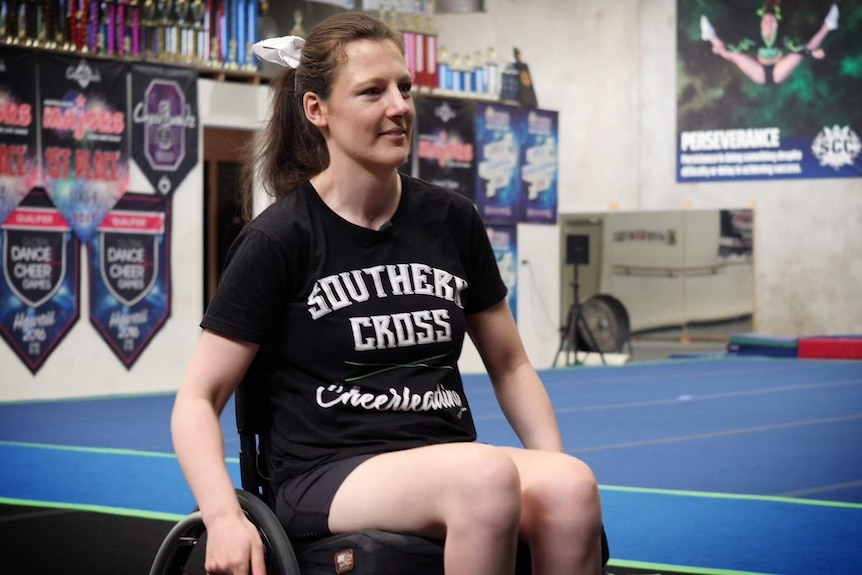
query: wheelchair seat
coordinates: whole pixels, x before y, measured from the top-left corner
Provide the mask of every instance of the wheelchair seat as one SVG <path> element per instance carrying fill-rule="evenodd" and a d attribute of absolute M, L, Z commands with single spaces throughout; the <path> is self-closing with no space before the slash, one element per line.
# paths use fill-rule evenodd
<path fill-rule="evenodd" d="M 442 541 L 414 535 L 400 534 L 374 529 L 333 535 L 309 541 L 290 541 L 272 508 L 273 497 L 269 482 L 262 471 L 266 469 L 264 441 L 265 418 L 254 416 L 267 412 L 260 396 L 249 382 L 251 369 L 234 394 L 237 431 L 240 439 L 239 457 L 241 489 L 235 490 L 241 507 L 263 538 L 267 575 L 444 575 Z M 205 528 L 199 511 L 195 509 L 173 527 L 160 545 L 150 570 L 150 575 L 204 575 L 203 560 L 205 540 Z M 526 544 L 519 542 L 516 575 L 530 575 L 530 553 Z M 602 563 L 606 564 L 609 556 L 606 535 L 602 529 Z"/>

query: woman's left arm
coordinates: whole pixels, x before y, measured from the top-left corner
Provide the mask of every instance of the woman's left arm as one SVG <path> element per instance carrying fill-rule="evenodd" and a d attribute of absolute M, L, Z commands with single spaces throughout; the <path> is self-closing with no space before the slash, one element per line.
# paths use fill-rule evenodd
<path fill-rule="evenodd" d="M 562 441 L 554 412 L 547 392 L 537 373 L 528 358 L 511 312 L 505 299 L 485 311 L 466 316 L 468 332 L 478 351 L 488 371 L 498 401 L 504 414 L 525 448 L 553 451 L 563 451 Z"/>

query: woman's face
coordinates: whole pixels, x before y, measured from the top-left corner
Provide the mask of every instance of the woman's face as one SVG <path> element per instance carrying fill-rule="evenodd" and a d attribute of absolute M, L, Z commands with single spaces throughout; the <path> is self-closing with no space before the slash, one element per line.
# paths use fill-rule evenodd
<path fill-rule="evenodd" d="M 377 168 L 395 169 L 406 161 L 410 151 L 411 133 L 415 116 L 415 105 L 411 92 L 412 81 L 404 57 L 394 43 L 387 41 L 360 40 L 346 44 L 344 61 L 335 75 L 330 97 L 321 104 L 321 121 L 318 125 L 326 130 L 331 164 L 346 160 L 355 162 L 373 170 Z"/>
<path fill-rule="evenodd" d="M 760 27 L 763 40 L 769 44 L 773 43 L 777 34 L 778 28 L 778 21 L 774 14 L 770 13 L 767 13 L 762 16 Z"/>

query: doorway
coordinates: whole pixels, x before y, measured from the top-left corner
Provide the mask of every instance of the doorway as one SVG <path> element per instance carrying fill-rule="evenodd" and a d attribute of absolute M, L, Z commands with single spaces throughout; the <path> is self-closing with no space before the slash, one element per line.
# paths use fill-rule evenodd
<path fill-rule="evenodd" d="M 240 189 L 241 161 L 255 136 L 255 131 L 208 127 L 204 128 L 204 311 L 214 295 L 227 253 L 243 225 L 241 212 Z"/>

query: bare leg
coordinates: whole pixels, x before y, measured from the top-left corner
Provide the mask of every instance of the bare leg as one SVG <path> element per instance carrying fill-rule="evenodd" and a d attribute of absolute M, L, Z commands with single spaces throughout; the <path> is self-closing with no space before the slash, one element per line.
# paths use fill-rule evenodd
<path fill-rule="evenodd" d="M 371 528 L 423 535 L 445 540 L 445 572 L 449 575 L 510 575 L 514 573 L 516 545 L 521 511 L 520 481 L 517 466 L 503 449 L 476 443 L 457 443 L 424 447 L 379 455 L 363 463 L 350 474 L 336 493 L 330 509 L 329 527 L 335 533 Z"/>
<path fill-rule="evenodd" d="M 733 63 L 747 76 L 755 82 L 763 85 L 766 81 L 766 72 L 763 66 L 754 58 L 745 54 L 732 52 L 728 51 L 724 43 L 717 35 L 714 28 L 707 17 L 704 14 L 700 19 L 701 39 L 711 43 L 713 53 Z"/>
<path fill-rule="evenodd" d="M 537 575 L 598 575 L 601 571 L 601 507 L 599 493 L 594 475 L 587 465 L 575 458 L 564 454 L 503 447 L 518 467 L 523 498 L 520 526 L 520 535 L 530 546 L 532 561 L 532 574 Z"/>
<path fill-rule="evenodd" d="M 761 85 L 766 83 L 766 70 L 756 59 L 746 54 L 742 53 L 731 52 L 727 50 L 724 44 L 716 34 L 710 40 L 713 47 L 712 52 L 733 63 L 747 76 L 756 83 Z"/>
<path fill-rule="evenodd" d="M 773 79 L 775 84 L 779 84 L 786 80 L 799 64 L 803 60 L 803 56 L 799 54 L 793 53 L 782 57 L 775 63 L 773 71 Z"/>
<path fill-rule="evenodd" d="M 775 65 L 773 73 L 774 82 L 778 84 L 786 80 L 801 62 L 803 58 L 801 54 L 789 54 L 780 59 Z M 810 52 L 811 56 L 817 59 L 821 59 L 826 55 L 820 46 L 832 28 L 831 29 L 827 21 L 825 22 L 818 31 L 809 41 L 806 45 L 806 49 Z"/>
<path fill-rule="evenodd" d="M 820 46 L 830 31 L 830 29 L 825 22 L 818 31 L 809 41 L 806 45 L 806 49 L 816 58 L 820 59 L 824 57 L 824 53 Z"/>

